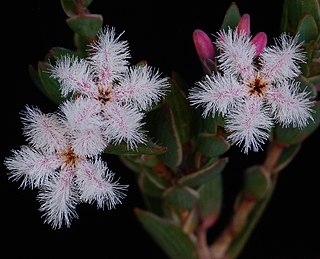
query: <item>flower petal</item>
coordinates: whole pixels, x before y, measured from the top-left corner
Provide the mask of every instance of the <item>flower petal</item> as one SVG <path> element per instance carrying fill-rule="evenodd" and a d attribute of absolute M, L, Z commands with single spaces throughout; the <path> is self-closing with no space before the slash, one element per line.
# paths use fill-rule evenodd
<path fill-rule="evenodd" d="M 262 149 L 262 145 L 270 136 L 270 130 L 273 124 L 265 109 L 260 102 L 259 99 L 252 98 L 248 98 L 246 101 L 232 109 L 226 118 L 226 122 L 225 126 L 226 130 L 231 133 L 226 139 L 234 143 L 239 146 L 242 145 L 242 151 L 245 153 L 252 149 L 256 152 Z"/>

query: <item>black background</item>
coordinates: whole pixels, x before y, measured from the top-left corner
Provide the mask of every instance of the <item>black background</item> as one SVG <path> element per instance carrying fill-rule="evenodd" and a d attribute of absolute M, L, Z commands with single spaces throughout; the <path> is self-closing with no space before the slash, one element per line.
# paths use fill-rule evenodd
<path fill-rule="evenodd" d="M 111 211 L 96 210 L 94 205 L 80 205 L 77 210 L 80 218 L 73 221 L 70 229 L 52 230 L 50 226 L 43 223 L 36 199 L 36 190 L 18 189 L 20 183 L 8 181 L 5 168 L 1 164 L 0 185 L 1 210 L 0 215 L 0 258 L 75 258 L 86 254 L 90 258 L 168 258 L 143 229 L 133 214 L 133 208 L 144 206 L 132 172 L 119 163 L 117 157 L 109 156 L 107 161 L 111 170 L 115 171 L 123 184 L 131 185 L 122 205 Z M 160 68 L 166 76 L 173 71 L 180 73 L 188 83 L 192 84 L 200 78 L 202 71 L 192 41 L 192 33 L 194 29 L 202 29 L 210 35 L 218 30 L 223 20 L 224 15 L 231 2 L 223 0 L 206 3 L 202 2 L 159 4 L 155 2 L 140 4 L 135 1 L 129 3 L 94 0 L 89 8 L 92 13 L 103 14 L 105 24 L 112 25 L 120 32 L 125 31 L 123 38 L 129 41 L 133 63 L 146 59 L 149 64 Z M 44 112 L 53 111 L 57 108 L 40 93 L 28 76 L 28 64 L 36 65 L 53 45 L 73 48 L 72 32 L 65 23 L 66 16 L 62 9 L 59 1 L 33 1 L 13 1 L 2 6 L 1 25 L 2 57 L 1 104 L 2 118 L 1 159 L 9 155 L 11 149 L 18 149 L 25 141 L 22 135 L 20 117 L 19 113 L 26 104 L 36 105 Z M 256 227 L 242 253 L 239 259 L 273 259 L 292 258 L 311 259 L 320 258 L 319 245 L 320 221 L 319 204 L 320 195 L 319 180 L 319 129 L 303 145 L 298 156 L 294 160 L 281 174 L 274 194 L 264 214 Z M 268 35 L 268 44 L 272 43 L 272 38 L 279 35 L 282 1 L 277 0 L 261 1 L 240 0 L 236 2 L 242 14 L 249 13 L 251 17 L 251 34 L 264 30 Z M 231 209 L 235 192 L 241 184 L 241 173 L 242 169 L 260 159 L 260 154 L 243 155 L 235 148 L 230 164 L 226 169 L 225 178 L 226 189 L 224 211 Z"/>

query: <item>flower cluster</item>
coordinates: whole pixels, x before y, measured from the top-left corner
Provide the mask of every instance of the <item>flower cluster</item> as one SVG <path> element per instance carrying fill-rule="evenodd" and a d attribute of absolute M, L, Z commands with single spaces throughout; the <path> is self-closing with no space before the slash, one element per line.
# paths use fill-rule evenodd
<path fill-rule="evenodd" d="M 225 129 L 229 133 L 227 139 L 237 145 L 242 145 L 243 153 L 248 153 L 249 150 L 258 151 L 269 137 L 272 127 L 276 124 L 286 127 L 291 126 L 300 128 L 305 127 L 311 119 L 313 102 L 309 91 L 302 89 L 296 78 L 301 73 L 299 63 L 305 62 L 305 56 L 302 49 L 302 43 L 298 43 L 298 37 L 292 37 L 284 32 L 277 40 L 274 46 L 266 47 L 267 38 L 264 32 L 260 32 L 251 39 L 250 30 L 250 17 L 246 13 L 241 19 L 236 29 L 221 30 L 217 35 L 215 45 L 218 51 L 216 58 L 218 71 L 206 76 L 191 89 L 188 97 L 192 106 L 203 107 L 203 116 L 221 114 L 225 119 Z M 206 49 L 203 43 L 202 49 L 212 50 L 210 43 Z"/>
<path fill-rule="evenodd" d="M 114 28 L 106 27 L 98 35 L 96 41 L 89 46 L 89 56 L 85 60 L 75 56 L 63 56 L 52 65 L 49 72 L 60 84 L 62 96 L 72 96 L 61 103 L 57 112 L 45 114 L 38 108 L 27 106 L 22 114 L 23 132 L 28 142 L 18 150 L 13 150 L 12 155 L 6 158 L 4 163 L 9 170 L 9 178 L 15 181 L 22 180 L 21 187 L 39 188 L 38 200 L 41 204 L 40 211 L 44 213 L 45 219 L 54 229 L 61 228 L 64 224 L 69 227 L 73 218 L 77 218 L 76 207 L 79 203 L 96 203 L 97 207 L 112 209 L 123 199 L 128 186 L 120 184 L 114 178 L 114 174 L 100 156 L 107 146 L 125 142 L 128 149 L 135 148 L 138 144 L 145 143 L 146 139 L 142 128 L 143 124 L 142 120 L 145 112 L 160 101 L 169 86 L 167 78 L 161 76 L 157 70 L 145 64 L 129 66 L 130 53 L 127 42 L 121 40 L 116 36 Z"/>

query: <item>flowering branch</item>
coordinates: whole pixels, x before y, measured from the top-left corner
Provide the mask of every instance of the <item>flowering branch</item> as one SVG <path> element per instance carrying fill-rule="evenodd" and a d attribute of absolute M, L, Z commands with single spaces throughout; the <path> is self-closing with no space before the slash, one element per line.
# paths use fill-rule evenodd
<path fill-rule="evenodd" d="M 76 208 L 79 203 L 96 204 L 98 209 L 112 209 L 119 205 L 126 196 L 128 185 L 122 184 L 103 159 L 110 154 L 115 155 L 134 173 L 145 204 L 145 209 L 135 208 L 135 215 L 144 228 L 170 258 L 205 259 L 237 258 L 268 203 L 276 186 L 279 173 L 297 154 L 304 140 L 320 126 L 320 104 L 318 100 L 319 78 L 319 15 L 307 9 L 308 15 L 300 17 L 289 14 L 297 1 L 285 1 L 282 31 L 272 44 L 268 44 L 267 34 L 261 31 L 252 36 L 249 13 L 241 15 L 234 1 L 227 11 L 221 29 L 213 35 L 214 41 L 201 29 L 194 30 L 192 37 L 196 52 L 203 70 L 203 77 L 192 85 L 187 85 L 182 76 L 174 72 L 169 76 L 163 76 L 159 69 L 152 67 L 144 60 L 132 65 L 130 59 L 129 43 L 123 39 L 124 32 L 118 33 L 115 27 L 102 25 L 102 16 L 90 13 L 88 7 L 91 1 L 76 1 L 62 0 L 61 4 L 67 16 L 67 23 L 74 33 L 75 49 L 52 48 L 44 61 L 40 62 L 37 68 L 30 67 L 30 75 L 45 95 L 57 104 L 57 111 L 45 115 L 38 107 L 26 106 L 22 113 L 23 133 L 27 142 L 5 159 L 4 163 L 9 172 L 9 179 L 21 182 L 21 186 L 39 190 L 38 199 L 45 221 L 54 229 L 71 226 L 72 220 L 78 217 Z M 238 194 L 229 220 L 214 240 L 209 242 L 207 237 L 209 230 L 214 229 L 220 219 L 224 192 L 223 171 L 231 158 L 228 151 L 232 147 L 246 155 L 252 152 L 265 152 L 265 161 L 247 168 L 243 175 L 243 185 Z M 314 1 L 310 5 L 319 10 L 319 4 Z"/>

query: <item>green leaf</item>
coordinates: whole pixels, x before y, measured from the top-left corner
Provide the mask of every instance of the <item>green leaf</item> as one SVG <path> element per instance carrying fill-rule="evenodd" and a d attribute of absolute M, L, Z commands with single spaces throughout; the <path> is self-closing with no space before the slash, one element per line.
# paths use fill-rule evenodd
<path fill-rule="evenodd" d="M 312 82 L 315 86 L 318 85 L 320 80 L 313 81 L 313 79 L 312 78 L 320 75 L 320 34 L 319 34 L 316 40 L 311 41 L 307 44 L 306 48 L 307 56 L 307 62 L 309 70 L 309 74 L 307 75 L 310 81 L 312 80 Z M 319 29 L 320 31 L 320 26 Z"/>
<path fill-rule="evenodd" d="M 224 17 L 223 24 L 222 22 L 221 29 L 222 29 L 226 30 L 229 27 L 233 29 L 237 26 L 239 21 L 241 17 L 240 12 L 238 8 L 238 7 L 235 2 L 232 2 L 227 11 Z"/>
<path fill-rule="evenodd" d="M 151 197 L 158 198 L 160 198 L 162 195 L 165 189 L 165 186 L 154 177 L 151 176 L 151 174 L 144 174 L 139 177 L 138 182 L 139 187 L 143 194 L 145 194 Z"/>
<path fill-rule="evenodd" d="M 166 176 L 161 175 L 157 169 L 157 164 L 150 168 L 150 165 L 146 165 L 146 163 L 151 163 L 148 161 L 144 163 L 146 157 L 151 157 L 150 160 L 156 159 L 158 157 L 148 155 L 138 156 L 128 155 L 124 155 L 120 157 L 121 162 L 131 170 L 136 173 L 137 181 L 141 191 L 145 194 L 151 197 L 155 197 L 160 198 L 162 193 L 169 185 L 165 177 Z"/>
<path fill-rule="evenodd" d="M 38 72 L 41 83 L 42 90 L 48 98 L 54 102 L 54 103 L 59 104 L 65 99 L 61 95 L 59 82 L 51 77 L 50 76 L 49 70 L 48 70 L 50 66 L 48 63 L 44 62 L 38 62 Z"/>
<path fill-rule="evenodd" d="M 147 195 L 142 195 L 143 200 L 147 210 L 152 213 L 156 214 L 156 215 L 160 216 L 164 214 L 164 209 L 163 211 L 162 203 L 163 203 L 161 199 L 157 198 Z"/>
<path fill-rule="evenodd" d="M 182 146 L 176 124 L 176 121 L 172 109 L 166 104 L 165 104 L 159 108 L 147 113 L 146 120 L 146 124 L 150 133 L 154 139 L 156 139 L 159 144 L 167 147 L 167 152 L 160 155 L 164 163 L 170 168 L 174 171 L 178 167 L 182 160 Z"/>
<path fill-rule="evenodd" d="M 128 159 L 134 163 L 147 168 L 152 168 L 156 166 L 160 163 L 161 163 L 160 159 L 158 155 L 145 154 L 141 154 L 137 155 L 127 154 L 129 155 L 119 155 L 119 157 L 124 157 L 127 159 Z"/>
<path fill-rule="evenodd" d="M 63 9 L 67 16 L 71 17 L 80 13 L 81 12 L 86 12 L 87 10 L 86 8 L 90 5 L 93 0 L 84 0 L 80 1 L 74 0 L 62 0 L 60 1 Z"/>
<path fill-rule="evenodd" d="M 165 191 L 163 194 L 164 200 L 167 204 L 177 210 L 188 210 L 192 208 L 198 200 L 199 196 L 198 192 L 186 186 L 173 186 Z"/>
<path fill-rule="evenodd" d="M 183 91 L 184 95 L 188 95 L 189 91 L 189 86 L 182 76 L 178 73 L 174 71 L 173 72 L 171 77 L 174 83 L 178 88 L 179 89 Z"/>
<path fill-rule="evenodd" d="M 301 129 L 292 127 L 284 128 L 278 125 L 275 128 L 275 139 L 281 143 L 285 145 L 296 144 L 303 141 L 306 138 L 310 135 L 319 127 L 320 123 L 320 102 L 318 101 L 317 101 L 313 109 L 314 109 L 313 117 L 313 121 L 310 120 L 310 121 L 306 127 Z"/>
<path fill-rule="evenodd" d="M 264 171 L 262 167 L 258 166 L 253 166 L 245 171 L 244 180 L 244 192 L 251 197 L 253 197 L 257 199 L 259 199 L 263 198 L 267 191 L 269 190 L 271 182 L 267 175 Z"/>
<path fill-rule="evenodd" d="M 316 23 L 319 27 L 320 21 L 320 9 L 319 0 L 285 0 L 284 3 L 283 7 L 283 11 L 281 23 L 281 30 L 295 34 L 297 30 L 300 20 L 306 15 L 311 15 L 314 19 Z"/>
<path fill-rule="evenodd" d="M 190 126 L 192 119 L 192 114 L 191 109 L 184 92 L 180 87 L 181 80 L 177 81 L 173 79 L 171 81 L 171 85 L 169 93 L 165 96 L 165 102 L 169 105 L 173 115 L 176 127 L 177 132 L 179 136 L 181 144 L 188 142 L 190 137 Z"/>
<path fill-rule="evenodd" d="M 143 144 L 138 144 L 136 148 L 134 149 L 128 149 L 127 145 L 124 143 L 119 144 L 115 145 L 109 145 L 109 146 L 105 148 L 104 152 L 109 154 L 124 155 L 139 155 L 143 154 L 154 155 L 158 155 L 167 152 L 167 147 L 158 145 L 149 141 L 147 143 Z"/>
<path fill-rule="evenodd" d="M 29 76 L 30 76 L 32 80 L 35 84 L 40 90 L 42 93 L 46 95 L 46 92 L 44 91 L 42 83 L 38 73 L 37 69 L 36 69 L 30 64 L 28 67 Z"/>
<path fill-rule="evenodd" d="M 76 48 L 78 56 L 82 58 L 87 58 L 89 53 L 88 52 L 88 45 L 92 42 L 90 38 L 83 36 L 79 34 L 75 33 L 74 36 L 74 41 Z"/>
<path fill-rule="evenodd" d="M 76 33 L 84 37 L 88 38 L 96 36 L 99 31 L 101 30 L 103 23 L 103 18 L 101 15 L 95 14 L 87 14 L 83 15 L 79 15 L 68 18 L 66 22 L 67 22 L 68 26 Z"/>
<path fill-rule="evenodd" d="M 45 58 L 46 61 L 52 64 L 58 59 L 64 56 L 68 56 L 73 57 L 71 56 L 77 57 L 78 55 L 75 51 L 62 47 L 54 47 L 50 49 Z"/>
<path fill-rule="evenodd" d="M 211 115 L 205 118 L 202 118 L 203 130 L 203 132 L 210 133 L 217 133 L 218 127 L 224 127 L 225 121 L 224 123 L 224 118 L 219 114 L 215 113 L 214 116 Z"/>
<path fill-rule="evenodd" d="M 297 30 L 297 34 L 299 35 L 299 41 L 302 42 L 308 43 L 312 40 L 315 40 L 319 34 L 317 25 L 315 19 L 310 14 L 306 14 L 299 23 Z"/>
<path fill-rule="evenodd" d="M 225 140 L 225 138 L 219 135 L 215 134 L 202 133 L 198 135 L 196 146 L 197 144 L 197 149 L 205 156 L 210 157 L 219 156 L 228 151 L 230 147 L 230 143 Z"/>
<path fill-rule="evenodd" d="M 139 209 L 135 209 L 135 213 L 138 219 L 147 231 L 155 241 L 171 259 L 196 259 L 198 258 L 196 249 L 195 245 L 191 239 L 187 234 L 183 232 L 181 228 L 170 221 L 159 217 L 152 213 Z"/>
<path fill-rule="evenodd" d="M 178 184 L 185 185 L 196 188 L 218 176 L 220 173 L 225 167 L 228 161 L 228 158 L 223 158 L 216 161 L 208 164 L 204 167 L 197 171 L 182 177 L 178 180 Z"/>
<path fill-rule="evenodd" d="M 199 208 L 199 212 L 201 216 L 202 220 L 213 216 L 217 217 L 219 214 L 221 209 L 223 194 L 223 186 L 222 177 L 221 173 L 217 173 L 213 178 L 208 180 L 208 181 L 201 185 L 198 191 L 199 193 L 199 202 L 198 200 Z"/>

